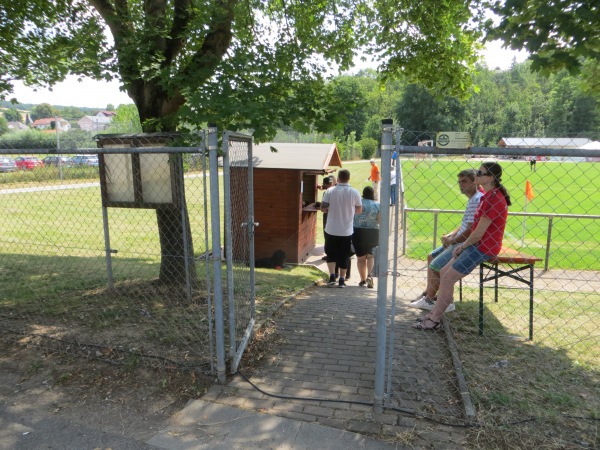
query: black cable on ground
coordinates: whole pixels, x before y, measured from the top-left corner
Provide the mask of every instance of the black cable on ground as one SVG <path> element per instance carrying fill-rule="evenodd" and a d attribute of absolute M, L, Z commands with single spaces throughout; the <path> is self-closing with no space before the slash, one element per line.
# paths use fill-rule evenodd
<path fill-rule="evenodd" d="M 257 386 L 244 374 L 238 369 L 237 373 L 255 389 L 259 392 L 270 397 L 288 400 L 311 401 L 352 404 L 374 407 L 374 403 L 345 400 L 331 399 L 313 397 L 306 397 L 288 396 L 270 393 L 265 391 Z M 411 415 L 417 418 L 421 418 L 429 420 L 442 425 L 465 428 L 468 427 L 479 426 L 481 425 L 465 424 L 456 424 L 444 422 L 438 420 L 418 413 L 412 410 L 392 407 L 384 407 L 384 409 L 391 410 Z"/>
<path fill-rule="evenodd" d="M 506 422 L 492 424 L 478 423 L 467 423 L 461 424 L 445 422 L 412 410 L 394 407 L 384 407 L 384 409 L 411 415 L 417 418 L 425 419 L 441 425 L 449 426 L 457 428 L 475 428 L 512 426 L 530 422 L 536 422 L 542 419 L 538 417 L 534 417 Z M 281 395 L 267 392 L 257 386 L 242 372 L 238 369 L 236 373 L 240 375 L 243 379 L 259 392 L 270 397 L 288 400 L 329 402 L 353 404 L 367 406 L 374 408 L 374 403 L 345 400 L 331 399 L 312 397 L 302 397 Z M 600 418 L 592 417 L 585 417 L 566 415 L 566 414 L 561 417 L 583 420 L 599 421 Z"/>

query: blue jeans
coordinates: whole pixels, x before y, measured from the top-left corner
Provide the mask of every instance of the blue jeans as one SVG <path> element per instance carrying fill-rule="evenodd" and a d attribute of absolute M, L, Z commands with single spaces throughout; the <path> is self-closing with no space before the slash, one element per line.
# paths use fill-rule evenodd
<path fill-rule="evenodd" d="M 452 259 L 452 254 L 454 249 L 457 245 L 451 245 L 447 247 L 441 246 L 437 248 L 430 253 L 432 260 L 429 266 L 431 269 L 439 273 L 443 267 Z"/>
<path fill-rule="evenodd" d="M 474 268 L 481 264 L 482 262 L 487 261 L 493 258 L 493 255 L 489 255 L 484 253 L 479 250 L 477 245 L 471 245 L 471 246 L 464 248 L 460 255 L 456 259 L 452 265 L 453 269 L 462 274 L 466 275 L 472 272 Z"/>
<path fill-rule="evenodd" d="M 396 203 L 396 184 L 392 184 L 394 185 L 390 185 L 390 195 L 391 205 L 395 205 Z"/>

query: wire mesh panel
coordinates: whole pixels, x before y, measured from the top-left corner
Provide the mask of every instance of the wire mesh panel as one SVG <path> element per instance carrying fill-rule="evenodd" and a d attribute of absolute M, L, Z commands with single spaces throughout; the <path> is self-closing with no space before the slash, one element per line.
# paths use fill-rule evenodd
<path fill-rule="evenodd" d="M 426 134 L 403 131 L 396 138 L 399 202 L 392 212 L 390 239 L 390 269 L 394 275 L 391 342 L 389 351 L 387 400 L 391 405 L 410 407 L 424 416 L 492 424 L 539 418 L 549 420 L 560 415 L 582 420 L 572 424 L 588 442 L 594 442 L 593 423 L 600 406 L 598 383 L 600 352 L 600 332 L 596 325 L 600 319 L 600 210 L 598 206 L 600 187 L 600 154 L 577 149 L 582 142 L 546 139 L 530 142 L 522 138 L 506 140 L 506 148 L 451 150 L 435 149 L 435 136 L 431 132 L 433 148 L 415 145 Z M 441 270 L 427 265 L 435 248 L 459 244 L 455 240 L 474 188 L 489 169 L 485 162 L 497 162 L 502 170 L 501 181 L 511 199 L 499 256 L 482 267 L 478 264 L 459 282 L 455 283 L 447 266 Z M 412 328 L 435 309 L 439 285 L 451 286 L 453 302 L 447 308 L 439 331 L 426 331 Z M 427 352 L 415 352 L 416 340 L 427 342 Z M 433 327 L 435 323 L 429 322 L 423 328 Z M 471 178 L 479 170 L 480 176 Z"/>
<path fill-rule="evenodd" d="M 202 135 L 139 135 L 99 135 L 84 148 L 80 142 L 61 141 L 58 149 L 56 141 L 28 143 L 16 141 L 0 150 L 4 158 L 17 159 L 17 170 L 0 173 L 0 206 L 3 211 L 0 221 L 0 318 L 3 332 L 22 342 L 90 357 L 108 359 L 116 363 L 147 363 L 153 366 L 209 369 L 212 361 L 210 342 L 212 321 L 208 289 L 210 281 L 207 265 L 210 249 L 207 242 L 206 160 Z"/>
<path fill-rule="evenodd" d="M 225 207 L 225 235 L 227 258 L 227 293 L 229 313 L 229 344 L 231 365 L 230 369 L 232 373 L 237 372 L 237 367 L 250 338 L 255 320 L 254 259 L 254 247 L 253 240 L 254 232 L 253 191 L 252 137 L 230 132 L 225 132 L 223 141 L 224 159 Z"/>

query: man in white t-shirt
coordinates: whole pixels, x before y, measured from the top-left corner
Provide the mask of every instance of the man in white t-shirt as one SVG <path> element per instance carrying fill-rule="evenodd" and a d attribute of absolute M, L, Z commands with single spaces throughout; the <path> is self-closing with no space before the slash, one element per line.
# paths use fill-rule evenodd
<path fill-rule="evenodd" d="M 358 191 L 349 185 L 350 174 L 348 170 L 343 169 L 338 172 L 338 183 L 333 187 L 328 189 L 323 196 L 321 207 L 322 212 L 327 213 L 327 222 L 325 226 L 325 250 L 330 277 L 328 286 L 336 286 L 335 270 L 336 264 L 339 270 L 339 277 L 338 286 L 342 288 L 346 286 L 345 280 L 347 265 L 351 252 L 351 240 L 353 232 L 353 223 L 354 215 L 362 213 L 362 206 L 361 197 Z"/>
<path fill-rule="evenodd" d="M 462 170 L 458 175 L 458 181 L 461 193 L 465 194 L 469 198 L 465 212 L 461 224 L 458 228 L 447 234 L 442 236 L 442 245 L 431 252 L 428 257 L 427 288 L 417 299 L 409 304 L 410 307 L 431 310 L 435 307 L 435 299 L 440 283 L 440 271 L 452 258 L 452 253 L 456 245 L 463 242 L 469 237 L 474 220 L 474 216 L 483 193 L 478 187 L 475 181 L 475 169 Z M 447 307 L 446 312 L 454 311 L 455 305 L 452 303 Z"/>

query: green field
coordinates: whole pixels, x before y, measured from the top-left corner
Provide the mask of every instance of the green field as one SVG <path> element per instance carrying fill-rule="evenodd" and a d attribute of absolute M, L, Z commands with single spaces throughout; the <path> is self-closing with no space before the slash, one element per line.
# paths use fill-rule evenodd
<path fill-rule="evenodd" d="M 41 255 L 56 254 L 57 247 L 76 249 L 79 256 L 103 256 L 104 242 L 99 187 L 18 193 L 0 196 L 0 201 L 6 214 L 0 219 L 0 225 L 3 231 L 0 241 L 10 245 L 2 250 L 9 253 L 26 251 Z M 532 183 L 536 196 L 527 206 L 528 213 L 592 215 L 600 215 L 600 163 L 537 163 L 537 172 L 531 172 L 526 161 L 501 161 L 505 173 L 503 180 L 514 202 L 509 212 L 523 212 L 525 204 L 524 188 L 526 179 Z M 405 191 L 405 201 L 409 208 L 463 210 L 467 199 L 459 192 L 455 175 L 464 168 L 478 168 L 480 161 L 456 159 L 436 159 L 417 162 L 413 159 L 403 159 L 402 163 Z M 600 221 L 586 218 L 554 218 L 553 222 L 549 268 L 594 270 L 600 267 Z M 154 212 L 150 210 L 109 208 L 109 216 L 112 247 L 120 250 L 115 258 L 130 256 L 158 263 L 160 256 Z M 549 221 L 547 217 L 527 217 L 510 216 L 505 233 L 505 245 L 545 258 Z M 408 223 L 407 256 L 422 260 L 433 247 L 434 222 L 432 213 L 410 213 Z M 196 254 L 204 251 L 204 233 L 207 226 L 204 222 L 202 183 L 201 178 L 186 178 L 187 198 Z M 360 191 L 371 182 L 367 182 L 370 165 L 366 162 L 343 164 L 352 173 L 351 184 Z M 440 214 L 438 222 L 438 236 L 456 227 L 460 220 L 460 214 Z M 76 181 L 47 181 L 45 172 L 44 179 L 27 183 L 4 184 L 3 189 L 54 184 L 68 184 Z M 317 239 L 322 242 L 322 221 L 318 220 Z M 14 174 L 0 174 L 0 178 L 8 178 Z M 27 173 L 27 177 L 33 177 L 34 173 Z"/>
<path fill-rule="evenodd" d="M 547 214 L 600 215 L 600 163 L 567 163 L 549 162 L 537 163 L 537 172 L 531 172 L 527 161 L 499 160 L 504 172 L 503 183 L 511 195 L 512 204 L 508 213 L 525 212 L 525 182 L 529 179 L 535 192 L 535 198 L 527 204 L 526 212 Z M 456 181 L 456 175 L 461 169 L 479 167 L 480 161 L 456 158 L 417 162 L 411 159 L 403 161 L 404 184 L 406 193 L 405 201 L 409 208 L 464 210 L 466 198 L 460 194 Z M 600 267 L 600 220 L 587 218 L 554 218 L 551 238 L 549 268 L 596 270 Z M 541 258 L 545 258 L 549 221 L 547 217 L 529 217 L 509 216 L 505 233 L 504 244 Z M 432 214 L 420 213 L 409 213 L 407 255 L 422 260 L 433 247 L 434 220 Z M 459 225 L 461 215 L 443 214 L 439 216 L 438 237 Z"/>

